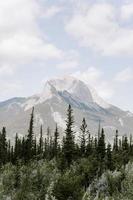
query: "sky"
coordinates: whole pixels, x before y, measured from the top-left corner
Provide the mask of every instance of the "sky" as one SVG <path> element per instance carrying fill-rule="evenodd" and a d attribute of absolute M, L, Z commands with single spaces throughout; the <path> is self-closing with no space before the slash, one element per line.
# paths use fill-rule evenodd
<path fill-rule="evenodd" d="M 4 1 L 0 1 L 0 94 L 0 102 L 10 98 L 18 96 L 22 97 L 31 95 L 41 91 L 46 80 L 59 76 L 72 75 L 84 81 L 95 88 L 100 96 L 105 100 L 125 110 L 129 110 L 133 112 L 133 0 L 119 0 L 57 0 L 8 0 Z"/>

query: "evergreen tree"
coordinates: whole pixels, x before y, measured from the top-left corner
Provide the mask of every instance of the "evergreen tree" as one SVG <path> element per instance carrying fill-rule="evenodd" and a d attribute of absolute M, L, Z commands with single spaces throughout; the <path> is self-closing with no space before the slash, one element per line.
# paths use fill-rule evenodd
<path fill-rule="evenodd" d="M 14 159 L 14 147 L 12 145 L 11 150 L 11 161 L 14 165 L 15 164 Z"/>
<path fill-rule="evenodd" d="M 15 137 L 15 141 L 14 154 L 14 158 L 16 162 L 19 157 L 19 148 L 18 144 L 19 146 L 18 141 L 18 135 L 17 133 Z"/>
<path fill-rule="evenodd" d="M 36 136 L 33 141 L 33 148 L 32 153 L 34 157 L 35 158 L 36 158 L 37 152 L 37 143 Z"/>
<path fill-rule="evenodd" d="M 89 132 L 88 130 L 88 136 L 86 150 L 86 155 L 88 158 L 91 154 L 92 156 L 92 154 L 94 150 L 94 145 L 95 147 L 93 140 L 93 138 L 92 138 L 90 133 Z"/>
<path fill-rule="evenodd" d="M 98 152 L 98 157 L 101 162 L 103 162 L 105 155 L 105 139 L 104 130 L 102 127 L 101 135 L 98 142 L 98 150 L 97 148 Z"/>
<path fill-rule="evenodd" d="M 113 169 L 113 165 L 112 156 L 111 146 L 109 143 L 107 146 L 106 160 L 106 165 L 107 169 L 112 170 Z"/>
<path fill-rule="evenodd" d="M 59 136 L 58 127 L 56 123 L 56 126 L 54 134 L 54 156 L 57 158 L 59 147 L 59 142 L 58 144 Z"/>
<path fill-rule="evenodd" d="M 122 142 L 122 147 L 123 151 L 128 151 L 129 149 L 128 139 L 127 136 L 124 136 Z"/>
<path fill-rule="evenodd" d="M 34 145 L 33 147 L 34 143 L 33 141 L 34 139 L 34 131 L 33 133 L 34 125 L 34 106 L 32 110 L 31 117 L 29 127 L 27 139 L 26 143 L 27 142 L 26 148 L 27 150 L 27 161 L 31 159 L 33 156 L 33 151 Z"/>
<path fill-rule="evenodd" d="M 81 155 L 84 156 L 85 156 L 86 151 L 86 147 L 87 135 L 88 131 L 87 133 L 87 126 L 85 118 L 83 118 L 82 124 L 80 128 L 81 132 L 80 139 L 80 145 Z"/>
<path fill-rule="evenodd" d="M 1 164 L 5 164 L 7 161 L 7 148 L 8 146 L 6 138 L 6 127 L 3 127 L 2 129 L 2 133 L 0 135 L 0 156 Z"/>
<path fill-rule="evenodd" d="M 63 144 L 63 149 L 64 159 L 66 163 L 66 164 L 69 168 L 74 158 L 75 154 L 75 149 L 74 134 L 73 128 L 74 120 L 73 111 L 71 107 L 71 105 L 69 105 L 67 112 L 66 128 L 65 132 L 65 136 Z"/>
<path fill-rule="evenodd" d="M 40 134 L 39 143 L 38 152 L 39 154 L 43 154 L 43 133 L 42 126 L 41 124 L 40 130 Z"/>
<path fill-rule="evenodd" d="M 129 156 L 130 150 L 128 149 L 130 149 L 127 136 L 124 136 L 122 142 L 122 155 L 123 163 L 124 167 L 128 162 L 129 160 Z"/>
<path fill-rule="evenodd" d="M 8 162 L 11 162 L 11 143 L 9 139 L 7 147 L 7 158 Z"/>
<path fill-rule="evenodd" d="M 105 167 L 105 162 L 104 164 L 106 151 L 105 146 L 105 138 L 104 131 L 103 127 L 101 133 L 98 143 L 97 152 L 97 156 L 99 163 L 99 175 L 101 175 Z"/>
<path fill-rule="evenodd" d="M 115 136 L 113 150 L 116 152 L 118 152 L 119 148 L 118 143 L 118 130 L 116 130 L 116 135 Z"/>

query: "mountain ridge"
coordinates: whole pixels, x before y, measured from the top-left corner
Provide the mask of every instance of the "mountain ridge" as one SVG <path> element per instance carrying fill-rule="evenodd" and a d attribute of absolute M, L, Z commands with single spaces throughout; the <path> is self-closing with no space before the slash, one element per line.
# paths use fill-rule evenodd
<path fill-rule="evenodd" d="M 22 97 L 16 97 L 0 103 L 0 126 L 6 126 L 8 130 L 9 137 L 13 137 L 17 131 L 21 136 L 27 133 L 29 119 L 31 110 L 34 105 L 35 109 L 35 132 L 38 133 L 41 123 L 44 127 L 44 131 L 48 126 L 51 127 L 51 131 L 53 131 L 57 122 L 59 127 L 62 134 L 65 127 L 65 117 L 66 111 L 68 104 L 71 104 L 74 110 L 75 116 L 75 126 L 78 131 L 83 117 L 85 117 L 88 123 L 88 127 L 93 134 L 97 135 L 98 124 L 99 120 L 107 133 L 107 138 L 110 140 L 115 133 L 116 128 L 120 130 L 120 136 L 126 133 L 130 134 L 133 129 L 133 115 L 131 112 L 125 111 L 110 104 L 106 103 L 103 99 L 98 96 L 96 92 L 82 81 L 70 76 L 48 80 L 44 85 L 43 91 L 39 94 L 34 95 L 26 98 Z"/>

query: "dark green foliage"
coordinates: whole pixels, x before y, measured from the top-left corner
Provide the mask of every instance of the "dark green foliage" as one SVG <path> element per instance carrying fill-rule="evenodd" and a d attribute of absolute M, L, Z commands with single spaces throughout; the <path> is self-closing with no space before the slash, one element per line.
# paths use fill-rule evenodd
<path fill-rule="evenodd" d="M 64 173 L 63 175 L 59 177 L 55 185 L 54 184 L 53 193 L 53 197 L 54 195 L 56 199 L 61 200 L 81 200 L 83 195 L 83 189 L 81 187 L 81 179 L 80 175 L 77 175 L 73 173 L 68 171 L 69 172 Z"/>
<path fill-rule="evenodd" d="M 40 130 L 40 134 L 39 143 L 38 150 L 38 154 L 41 154 L 42 156 L 43 152 L 43 133 L 42 126 L 41 124 Z"/>
<path fill-rule="evenodd" d="M 86 145 L 87 141 L 88 137 L 87 139 L 88 135 L 87 126 L 85 118 L 83 118 L 82 124 L 80 128 L 81 132 L 80 137 L 80 146 L 81 156 L 85 156 L 86 152 Z"/>
<path fill-rule="evenodd" d="M 82 186 L 85 190 L 85 192 L 87 188 L 95 177 L 96 177 L 98 169 L 98 163 L 95 157 L 90 157 L 88 158 L 83 158 L 80 160 L 79 161 L 77 167 L 77 173 L 81 175 L 81 184 Z"/>
<path fill-rule="evenodd" d="M 97 152 L 99 161 L 102 163 L 104 161 L 105 155 L 105 140 L 104 129 L 102 129 L 100 137 L 98 143 Z"/>
<path fill-rule="evenodd" d="M 109 143 L 107 147 L 106 159 L 105 164 L 107 169 L 112 170 L 113 170 L 114 167 L 113 166 L 112 153 L 111 149 L 111 145 Z"/>
<path fill-rule="evenodd" d="M 117 152 L 119 150 L 118 145 L 118 130 L 116 130 L 116 133 L 114 141 L 113 150 Z"/>
<path fill-rule="evenodd" d="M 27 154 L 27 160 L 33 159 L 32 158 L 34 153 L 33 152 L 34 144 L 33 139 L 34 141 L 34 131 L 33 133 L 34 125 L 34 106 L 32 110 L 31 117 L 29 127 L 27 138 L 26 142 Z"/>
<path fill-rule="evenodd" d="M 47 199 L 52 200 L 54 197 L 58 200 L 81 200 L 85 191 L 92 184 L 95 179 L 99 179 L 103 173 L 106 173 L 107 171 L 120 170 L 125 167 L 128 162 L 133 159 L 133 151 L 132 136 L 129 141 L 126 135 L 119 139 L 118 132 L 117 130 L 116 133 L 113 146 L 109 145 L 111 144 L 106 145 L 105 138 L 104 129 L 101 129 L 99 123 L 98 137 L 93 137 L 87 128 L 87 124 L 84 117 L 80 129 L 80 142 L 75 142 L 74 121 L 73 111 L 70 105 L 69 106 L 67 112 L 66 128 L 64 137 L 61 142 L 57 124 L 53 134 L 48 126 L 46 137 L 43 137 L 43 130 L 41 125 L 40 130 L 40 136 L 37 140 L 34 134 L 34 107 L 32 110 L 28 132 L 27 136 L 21 138 L 16 133 L 14 145 L 12 147 L 10 140 L 7 142 L 6 135 L 6 130 L 5 126 L 0 133 L 0 167 L 7 166 L 6 163 L 13 163 L 9 165 L 12 170 L 9 174 L 9 167 L 6 171 L 5 179 L 2 179 L 3 183 L 2 182 L 4 194 L 12 194 L 12 199 L 17 200 L 33 199 L 38 200 L 42 200 Z M 121 183 L 125 178 L 123 173 L 118 179 L 110 176 L 108 178 L 108 191 L 109 195 L 114 195 L 115 186 L 120 193 L 122 189 Z M 100 196 L 101 200 L 104 196 Z"/>
<path fill-rule="evenodd" d="M 75 149 L 74 134 L 73 128 L 74 120 L 73 111 L 70 105 L 69 106 L 67 112 L 66 128 L 65 133 L 65 137 L 63 143 L 63 149 L 64 159 L 66 163 L 66 164 L 69 168 L 75 156 Z"/>
<path fill-rule="evenodd" d="M 59 147 L 59 140 L 58 142 L 59 138 L 59 133 L 57 124 L 56 123 L 56 128 L 54 134 L 54 140 L 53 147 L 54 157 L 58 158 L 57 157 L 59 152 L 60 145 Z"/>
<path fill-rule="evenodd" d="M 6 128 L 4 127 L 3 126 L 2 131 L 0 134 L 0 164 L 5 164 L 7 162 L 8 156 L 8 144 L 6 138 Z"/>

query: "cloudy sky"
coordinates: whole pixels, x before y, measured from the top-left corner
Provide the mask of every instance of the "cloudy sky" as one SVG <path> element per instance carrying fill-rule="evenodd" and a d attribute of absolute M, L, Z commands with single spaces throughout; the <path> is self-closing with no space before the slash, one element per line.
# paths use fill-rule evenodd
<path fill-rule="evenodd" d="M 124 109 L 133 111 L 133 0 L 119 0 L 56 0 L 7 0 L 5 1 L 0 1 L 0 94 L 0 101 L 16 96 L 28 96 L 40 91 L 45 81 L 50 78 L 64 75 L 65 74 L 71 74 L 83 80 L 91 85 L 98 91 L 99 95 L 109 102 L 114 104 Z"/>

